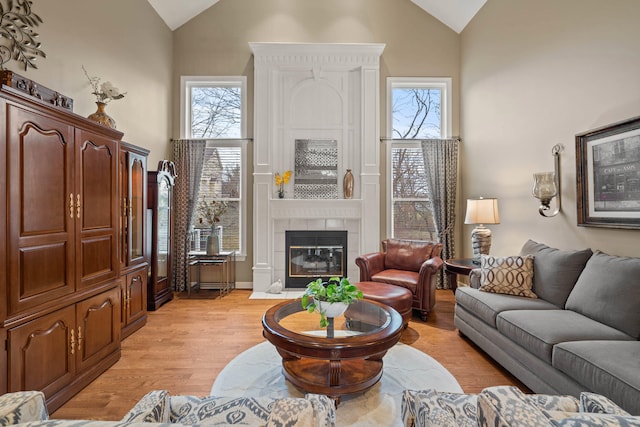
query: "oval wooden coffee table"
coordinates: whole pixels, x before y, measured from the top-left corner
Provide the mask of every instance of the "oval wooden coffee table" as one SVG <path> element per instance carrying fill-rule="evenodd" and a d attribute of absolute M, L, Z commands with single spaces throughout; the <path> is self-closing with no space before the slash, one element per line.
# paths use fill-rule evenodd
<path fill-rule="evenodd" d="M 316 313 L 311 314 L 303 310 L 300 299 L 281 303 L 269 309 L 263 316 L 263 336 L 274 345 L 282 358 L 283 371 L 285 378 L 297 388 L 305 392 L 329 395 L 338 403 L 341 396 L 365 391 L 377 383 L 382 376 L 383 358 L 387 351 L 399 341 L 403 325 L 401 315 L 392 308 L 374 301 L 358 301 L 350 305 L 344 315 L 334 319 L 334 338 L 327 338 L 327 332 L 319 327 L 320 316 Z"/>

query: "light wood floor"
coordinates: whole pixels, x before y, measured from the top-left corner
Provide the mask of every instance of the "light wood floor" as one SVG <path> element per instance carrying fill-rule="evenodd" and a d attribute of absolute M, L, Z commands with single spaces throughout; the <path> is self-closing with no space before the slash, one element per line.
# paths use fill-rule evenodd
<path fill-rule="evenodd" d="M 221 299 L 186 299 L 180 295 L 154 312 L 149 313 L 147 325 L 122 342 L 122 357 L 117 363 L 53 414 L 51 418 L 68 419 L 118 420 L 147 392 L 156 389 L 166 389 L 172 394 L 208 395 L 217 374 L 239 353 L 263 341 L 261 318 L 266 309 L 281 300 L 249 300 L 250 290 L 235 290 Z M 493 385 L 515 385 L 528 392 L 525 387 L 467 340 L 459 335 L 453 324 L 454 299 L 450 290 L 439 290 L 437 294 L 437 303 L 426 324 L 415 315 L 400 341 L 431 355 L 453 374 L 465 392 L 474 393 Z"/>

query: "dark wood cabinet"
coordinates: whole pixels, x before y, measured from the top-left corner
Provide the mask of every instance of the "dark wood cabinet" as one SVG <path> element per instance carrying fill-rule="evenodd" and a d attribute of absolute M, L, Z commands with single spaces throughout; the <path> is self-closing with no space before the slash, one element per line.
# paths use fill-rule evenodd
<path fill-rule="evenodd" d="M 0 336 L 5 343 L 0 359 L 0 393 L 23 390 L 40 390 L 44 392 L 50 412 L 55 410 L 119 359 L 121 334 L 121 300 L 119 246 L 119 186 L 118 167 L 121 132 L 101 126 L 75 114 L 2 85 L 0 91 L 0 162 L 6 171 L 6 186 L 0 186 L 0 224 L 7 225 L 0 228 L 0 270 L 7 273 L 0 275 L 0 296 L 6 303 L 0 304 Z M 138 265 L 144 275 L 147 264 Z"/>
<path fill-rule="evenodd" d="M 149 245 L 151 251 L 150 262 L 150 269 L 148 281 L 147 308 L 152 311 L 157 309 L 162 305 L 173 298 L 172 277 L 172 246 L 173 242 L 172 223 L 172 203 L 175 174 L 174 163 L 165 160 L 158 163 L 158 171 L 149 171 L 148 176 L 148 209 L 151 226 L 150 240 Z"/>
<path fill-rule="evenodd" d="M 119 241 L 119 253 L 121 285 L 122 307 L 121 319 L 123 339 L 146 324 L 147 314 L 146 306 L 147 294 L 146 280 L 148 268 L 148 258 L 146 245 L 147 223 L 146 217 L 147 201 L 147 162 L 148 150 L 133 145 L 128 143 L 122 142 L 120 146 L 119 163 L 119 222 L 120 226 Z"/>

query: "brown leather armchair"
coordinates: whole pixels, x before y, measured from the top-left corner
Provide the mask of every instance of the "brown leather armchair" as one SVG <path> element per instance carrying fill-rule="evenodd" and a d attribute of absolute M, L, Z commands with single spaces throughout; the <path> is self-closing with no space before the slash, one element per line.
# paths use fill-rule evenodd
<path fill-rule="evenodd" d="M 413 309 L 419 311 L 422 320 L 427 320 L 428 313 L 435 304 L 436 281 L 433 277 L 437 271 L 442 268 L 443 262 L 440 256 L 443 244 L 434 242 L 411 240 L 387 239 L 382 242 L 383 252 L 369 253 L 358 257 L 355 262 L 360 269 L 360 282 L 368 281 L 385 283 L 405 287 L 413 293 Z"/>

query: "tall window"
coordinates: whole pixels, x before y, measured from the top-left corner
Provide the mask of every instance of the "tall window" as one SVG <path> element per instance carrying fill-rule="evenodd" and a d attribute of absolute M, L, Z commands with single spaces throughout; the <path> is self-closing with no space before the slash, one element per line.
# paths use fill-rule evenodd
<path fill-rule="evenodd" d="M 204 162 L 196 203 L 214 201 L 224 203 L 227 207 L 216 226 L 222 226 L 222 250 L 236 250 L 240 257 L 246 256 L 246 218 L 245 185 L 246 163 L 246 143 L 244 139 L 246 131 L 246 77 L 203 77 L 183 76 L 181 80 L 182 86 L 182 96 L 181 133 L 186 138 L 201 138 L 207 140 Z M 204 251 L 206 247 L 206 240 L 211 231 L 211 225 L 195 209 L 191 225 L 191 249 L 195 251 Z"/>
<path fill-rule="evenodd" d="M 388 175 L 387 194 L 389 202 L 387 216 L 387 227 L 389 236 L 396 238 L 438 240 L 428 189 L 428 185 L 420 139 L 444 138 L 451 135 L 451 78 L 387 78 L 387 85 L 387 153 Z"/>

